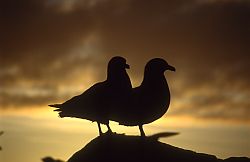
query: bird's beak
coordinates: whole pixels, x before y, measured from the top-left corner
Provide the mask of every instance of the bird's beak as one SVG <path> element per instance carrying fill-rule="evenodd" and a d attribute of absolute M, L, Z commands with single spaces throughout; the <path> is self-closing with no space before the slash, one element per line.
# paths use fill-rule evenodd
<path fill-rule="evenodd" d="M 126 64 L 125 67 L 126 69 L 130 69 L 130 65 Z"/>
<path fill-rule="evenodd" d="M 167 70 L 176 71 L 175 67 L 171 66 L 172 65 L 167 65 Z"/>

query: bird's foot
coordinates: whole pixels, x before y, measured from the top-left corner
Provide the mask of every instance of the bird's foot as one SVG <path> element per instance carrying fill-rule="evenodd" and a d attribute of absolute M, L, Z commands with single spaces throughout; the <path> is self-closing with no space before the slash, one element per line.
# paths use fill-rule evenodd
<path fill-rule="evenodd" d="M 144 138 L 146 137 L 145 133 L 143 132 L 145 131 L 141 131 L 141 137 Z"/>
<path fill-rule="evenodd" d="M 143 125 L 139 125 L 139 127 L 140 133 L 142 138 L 145 138 L 146 137 L 145 133 L 143 129 Z"/>
<path fill-rule="evenodd" d="M 111 135 L 114 133 L 110 130 L 109 129 L 106 133 L 106 134 Z"/>

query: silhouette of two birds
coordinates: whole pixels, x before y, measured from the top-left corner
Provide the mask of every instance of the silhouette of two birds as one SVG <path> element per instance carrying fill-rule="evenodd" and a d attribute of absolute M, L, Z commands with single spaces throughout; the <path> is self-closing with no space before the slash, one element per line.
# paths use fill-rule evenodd
<path fill-rule="evenodd" d="M 152 122 L 163 116 L 168 109 L 170 101 L 170 94 L 168 85 L 163 72 L 167 70 L 175 71 L 175 68 L 171 66 L 164 60 L 160 58 L 155 58 L 151 60 L 146 64 L 145 68 L 143 81 L 139 87 L 133 88 L 126 70 L 129 66 L 124 58 L 117 56 L 111 59 L 108 64 L 107 79 L 94 85 L 80 95 L 76 96 L 61 104 L 48 105 L 50 106 L 58 108 L 53 111 L 58 111 L 60 117 L 73 117 L 85 119 L 92 121 L 97 121 L 100 136 L 102 133 L 100 125 L 101 123 L 107 125 L 108 132 L 112 132 L 109 125 L 109 120 L 116 121 L 121 125 L 130 126 L 139 126 L 141 136 L 145 136 L 142 125 Z"/>

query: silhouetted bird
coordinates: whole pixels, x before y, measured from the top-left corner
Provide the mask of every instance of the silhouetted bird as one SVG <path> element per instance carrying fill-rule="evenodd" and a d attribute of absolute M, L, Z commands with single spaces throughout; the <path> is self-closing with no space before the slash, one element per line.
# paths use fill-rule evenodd
<path fill-rule="evenodd" d="M 119 122 L 120 125 L 133 126 L 137 126 L 138 124 L 140 130 L 141 136 L 145 136 L 142 125 L 145 124 L 150 123 L 163 116 L 168 109 L 170 102 L 170 93 L 168 85 L 164 75 L 164 72 L 167 70 L 175 71 L 175 68 L 171 66 L 164 60 L 160 58 L 154 58 L 147 63 L 145 67 L 144 75 L 144 79 L 139 87 L 133 88 L 132 93 L 130 104 L 127 108 L 121 108 L 119 112 L 118 110 L 112 120 Z"/>
<path fill-rule="evenodd" d="M 119 56 L 116 56 L 111 59 L 108 64 L 107 74 L 107 78 L 105 81 L 97 83 L 80 95 L 72 98 L 64 103 L 60 104 L 49 105 L 49 106 L 59 108 L 53 111 L 58 111 L 60 117 L 72 117 L 86 119 L 92 121 L 96 121 L 98 125 L 99 134 L 102 134 L 100 123 L 107 125 L 108 131 L 112 132 L 109 126 L 109 119 L 110 113 L 114 111 L 113 109 L 122 105 L 126 104 L 131 91 L 132 87 L 129 77 L 125 69 L 130 67 L 127 63 L 125 59 Z"/>

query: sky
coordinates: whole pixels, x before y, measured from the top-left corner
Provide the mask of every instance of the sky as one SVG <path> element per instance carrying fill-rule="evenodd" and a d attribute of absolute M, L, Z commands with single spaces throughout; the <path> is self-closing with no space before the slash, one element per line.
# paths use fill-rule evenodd
<path fill-rule="evenodd" d="M 61 119 L 47 105 L 53 103 L 59 103 L 81 93 L 95 83 L 106 79 L 106 69 L 108 61 L 114 56 L 119 55 L 125 57 L 131 68 L 128 72 L 134 87 L 139 86 L 143 77 L 144 65 L 152 58 L 161 57 L 176 68 L 176 73 L 166 71 L 165 75 L 168 81 L 171 93 L 171 102 L 169 110 L 160 120 L 145 127 L 145 133 L 150 134 L 166 131 L 179 131 L 180 135 L 162 140 L 163 142 L 201 152 L 210 153 L 222 158 L 230 156 L 249 156 L 250 143 L 247 139 L 250 134 L 250 77 L 249 73 L 250 47 L 250 0 L 159 0 L 155 1 L 145 0 L 38 0 L 0 0 L 0 86 L 0 129 L 6 132 L 0 138 L 0 145 L 4 148 L 0 153 L 0 158 L 10 162 L 19 161 L 34 162 L 48 155 L 65 160 L 91 140 L 98 135 L 96 124 L 84 120 L 70 119 Z M 130 134 L 139 134 L 137 127 L 128 128 L 112 123 L 112 127 L 118 132 Z"/>

